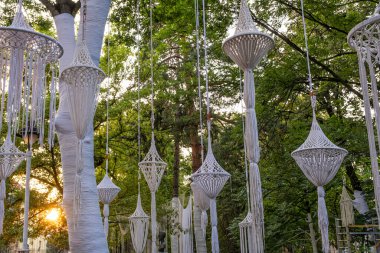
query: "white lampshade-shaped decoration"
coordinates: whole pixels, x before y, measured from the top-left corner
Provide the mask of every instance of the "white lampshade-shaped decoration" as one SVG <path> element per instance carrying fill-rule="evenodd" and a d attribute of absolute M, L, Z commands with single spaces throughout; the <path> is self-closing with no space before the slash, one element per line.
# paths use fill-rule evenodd
<path fill-rule="evenodd" d="M 99 199 L 104 205 L 103 209 L 104 221 L 104 230 L 106 237 L 108 236 L 109 224 L 108 220 L 109 214 L 109 206 L 111 202 L 115 199 L 117 195 L 120 191 L 120 188 L 114 184 L 110 178 L 109 179 L 108 173 L 106 173 L 102 181 L 98 184 L 97 188 L 99 197 Z"/>
<path fill-rule="evenodd" d="M 342 226 L 346 227 L 349 225 L 353 225 L 355 222 L 354 218 L 354 214 L 353 203 L 351 198 L 349 195 L 345 186 L 343 186 L 342 191 L 340 202 L 340 208 L 341 214 Z"/>
<path fill-rule="evenodd" d="M 216 197 L 217 197 L 227 181 L 230 177 L 230 174 L 223 169 L 216 160 L 212 150 L 211 141 L 210 131 L 209 131 L 208 142 L 208 149 L 206 157 L 202 165 L 196 172 L 192 174 L 192 178 L 195 183 L 199 185 L 199 186 L 210 199 L 210 209 L 212 229 L 212 253 L 219 253 L 219 246 L 217 226 L 217 218 Z M 209 118 L 208 125 L 209 130 L 211 123 Z"/>
<path fill-rule="evenodd" d="M 77 165 L 77 171 L 75 179 L 74 192 L 74 227 L 76 227 L 79 217 L 81 189 L 81 175 L 84 167 L 82 147 L 85 136 L 89 129 L 95 113 L 100 84 L 105 78 L 104 72 L 95 65 L 92 60 L 85 41 L 83 40 L 78 42 L 75 49 L 73 63 L 61 72 L 60 80 L 64 83 L 68 93 L 69 109 L 70 115 L 76 135 L 78 139 Z"/>
<path fill-rule="evenodd" d="M 3 232 L 4 211 L 5 211 L 4 205 L 4 201 L 6 197 L 6 180 L 19 166 L 26 156 L 26 154 L 20 151 L 13 143 L 9 134 L 0 149 L 0 181 L 1 179 L 0 186 L 0 234 L 4 233 Z"/>
<path fill-rule="evenodd" d="M 47 64 L 55 63 L 63 54 L 63 48 L 55 39 L 35 31 L 26 23 L 24 15 L 22 11 L 22 1 L 19 1 L 16 13 L 12 23 L 9 27 L 0 27 L 0 88 L 1 92 L 0 101 L 0 112 L 1 116 L 0 125 L 0 132 L 2 128 L 3 122 L 5 120 L 11 133 L 13 142 L 17 133 L 21 129 L 37 128 L 39 135 L 39 142 L 41 146 L 43 145 L 44 135 L 45 107 L 47 88 L 45 73 Z M 53 75 L 50 90 L 55 92 L 55 78 Z M 51 94 L 50 108 L 55 102 L 55 94 Z M 54 115 L 54 111 L 50 110 L 50 119 Z M 54 135 L 49 132 L 49 140 Z M 49 124 L 54 125 L 54 120 Z M 3 116 L 6 112 L 6 117 Z"/>
<path fill-rule="evenodd" d="M 201 227 L 203 234 L 204 238 L 206 235 L 206 229 L 208 222 L 207 210 L 209 210 L 210 206 L 210 199 L 195 181 L 191 183 L 191 188 L 193 193 L 194 199 L 194 205 L 198 206 L 200 208 L 201 212 Z"/>
<path fill-rule="evenodd" d="M 245 217 L 243 221 L 239 223 L 240 235 L 240 245 L 241 253 L 246 253 L 253 252 L 254 250 L 254 245 L 251 236 L 253 233 L 253 220 L 252 213 L 248 212 L 247 216 Z"/>
<path fill-rule="evenodd" d="M 136 252 L 137 253 L 141 253 L 144 251 L 147 240 L 147 238 L 149 230 L 149 217 L 144 211 L 142 207 L 141 202 L 140 192 L 138 192 L 137 206 L 134 212 L 129 218 L 131 235 L 133 246 Z"/>
<path fill-rule="evenodd" d="M 262 59 L 274 46 L 274 41 L 270 36 L 262 32 L 258 31 L 254 23 L 246 0 L 241 0 L 241 4 L 238 21 L 234 34 L 223 41 L 223 50 L 244 72 L 244 102 L 246 107 L 245 124 L 245 140 L 247 152 L 247 158 L 249 162 L 249 174 L 250 181 L 249 185 L 251 210 L 253 217 L 253 232 L 249 236 L 255 244 L 251 252 L 264 253 L 264 218 L 262 194 L 260 173 L 258 165 L 260 158 L 260 153 L 258 131 L 256 114 L 255 109 L 255 88 L 254 77 L 252 69 L 256 67 Z"/>
<path fill-rule="evenodd" d="M 162 177 L 167 166 L 167 163 L 163 161 L 158 152 L 156 148 L 155 141 L 154 133 L 152 130 L 152 136 L 150 149 L 142 161 L 138 164 L 141 171 L 142 172 L 151 192 L 151 220 L 152 242 L 152 252 L 156 252 L 156 233 L 157 229 L 156 216 L 156 199 L 155 194 L 161 182 Z"/>
<path fill-rule="evenodd" d="M 380 108 L 378 95 L 377 70 L 380 63 L 380 38 L 379 34 L 380 28 L 380 3 L 376 8 L 372 16 L 355 26 L 348 34 L 348 45 L 357 52 L 359 69 L 360 80 L 363 96 L 364 108 L 370 153 L 371 165 L 373 179 L 377 216 L 380 221 L 380 180 L 378 160 L 378 156 L 380 152 Z M 371 113 L 374 111 L 376 126 L 376 133 L 374 133 L 373 117 Z M 367 211 L 365 207 L 363 211 Z"/>
<path fill-rule="evenodd" d="M 329 253 L 328 223 L 329 225 L 327 210 L 325 200 L 325 192 L 323 186 L 330 182 L 335 176 L 344 158 L 348 154 L 347 150 L 339 147 L 334 144 L 325 136 L 316 119 L 315 110 L 315 102 L 316 104 L 315 96 L 312 96 L 313 117 L 311 129 L 307 138 L 303 144 L 291 154 L 306 177 L 317 187 L 318 193 L 318 222 L 321 233 L 322 241 L 322 248 L 324 253 Z"/>

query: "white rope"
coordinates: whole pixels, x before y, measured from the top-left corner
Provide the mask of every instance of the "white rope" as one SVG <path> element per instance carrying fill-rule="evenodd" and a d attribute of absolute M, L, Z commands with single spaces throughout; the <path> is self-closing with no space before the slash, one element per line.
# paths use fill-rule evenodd
<path fill-rule="evenodd" d="M 108 78 L 107 82 L 106 103 L 106 174 L 108 174 L 109 153 L 109 99 L 110 79 L 110 40 L 109 35 L 110 37 L 110 23 L 108 18 L 107 23 L 108 30 L 107 47 L 107 74 Z"/>
<path fill-rule="evenodd" d="M 154 54 L 153 47 L 153 29 L 152 25 L 153 7 L 152 0 L 150 0 L 150 12 L 149 16 L 150 20 L 150 70 L 151 74 L 150 78 L 151 84 L 151 127 L 153 133 L 154 131 L 154 88 L 154 80 L 153 61 L 153 52 Z"/>
<path fill-rule="evenodd" d="M 141 73 L 140 56 L 140 43 L 141 43 L 140 39 L 141 33 L 140 28 L 141 30 L 140 17 L 140 0 L 138 0 L 137 3 L 137 55 L 137 71 L 138 91 L 138 102 L 137 106 L 138 112 L 138 162 L 142 161 L 141 160 L 141 114 L 140 110 L 141 110 L 140 106 L 141 100 L 140 102 L 141 81 L 140 77 Z M 140 169 L 138 169 L 138 192 L 140 195 L 140 187 L 141 173 Z"/>
<path fill-rule="evenodd" d="M 310 92 L 314 91 L 313 90 L 312 78 L 311 71 L 309 55 L 308 41 L 307 36 L 306 23 L 304 13 L 304 5 L 303 0 L 301 0 L 301 9 L 302 17 L 303 29 L 305 44 L 306 56 L 308 72 L 308 79 Z"/>
<path fill-rule="evenodd" d="M 203 132 L 202 101 L 201 84 L 200 63 L 200 56 L 199 35 L 199 7 L 198 0 L 195 0 L 195 9 L 196 29 L 196 43 L 197 63 L 196 67 L 197 77 L 198 89 L 199 109 L 200 127 L 200 131 L 201 151 L 201 158 L 203 164 L 204 156 L 204 147 Z"/>
<path fill-rule="evenodd" d="M 246 184 L 248 211 L 251 212 L 250 199 L 250 192 L 248 168 L 247 149 L 246 145 L 246 141 L 244 137 L 245 129 L 244 109 L 243 102 L 243 94 L 242 79 L 241 72 L 239 69 L 239 75 L 240 81 L 239 79 L 240 93 L 240 99 L 242 103 L 241 110 L 242 110 L 241 114 L 242 124 L 242 128 L 244 147 L 244 164 L 245 168 Z"/>

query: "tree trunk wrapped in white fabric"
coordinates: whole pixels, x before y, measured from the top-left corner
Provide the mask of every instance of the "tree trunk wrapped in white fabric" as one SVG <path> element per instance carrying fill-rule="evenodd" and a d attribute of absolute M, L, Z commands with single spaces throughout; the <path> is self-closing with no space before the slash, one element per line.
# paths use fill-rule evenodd
<path fill-rule="evenodd" d="M 179 239 L 181 227 L 180 226 L 182 208 L 182 206 L 178 197 L 173 197 L 171 203 L 172 210 L 173 214 L 171 216 L 172 233 L 171 236 L 171 252 L 174 253 L 180 253 L 179 248 Z"/>
<path fill-rule="evenodd" d="M 342 187 L 342 192 L 340 202 L 340 207 L 342 224 L 345 228 L 346 226 L 354 224 L 354 213 L 352 200 L 349 195 L 345 186 Z"/>
<path fill-rule="evenodd" d="M 142 253 L 144 250 L 147 240 L 147 238 L 149 230 L 149 217 L 144 211 L 142 207 L 141 202 L 140 192 L 139 190 L 137 202 L 137 206 L 134 213 L 129 217 L 131 235 L 133 246 L 136 252 L 137 253 Z"/>
<path fill-rule="evenodd" d="M 200 208 L 201 212 L 201 227 L 203 234 L 204 238 L 206 235 L 206 229 L 208 224 L 208 220 L 207 211 L 210 207 L 210 199 L 204 192 L 196 182 L 192 182 L 191 184 L 191 188 L 193 193 L 194 199 L 194 206 L 198 206 Z"/>
<path fill-rule="evenodd" d="M 244 72 L 244 100 L 246 107 L 245 140 L 247 151 L 247 157 L 249 161 L 250 195 L 251 210 L 253 221 L 252 236 L 251 241 L 255 244 L 249 252 L 264 253 L 264 218 L 262 194 L 260 175 L 258 165 L 260 158 L 260 153 L 257 123 L 255 108 L 255 87 L 252 69 L 258 65 L 261 60 L 274 46 L 274 40 L 268 35 L 258 31 L 252 19 L 246 0 L 242 0 L 239 15 L 238 23 L 234 34 L 226 39 L 223 44 L 223 50 Z"/>
<path fill-rule="evenodd" d="M 380 153 L 380 113 L 377 84 L 376 71 L 375 67 L 380 63 L 379 55 L 380 53 L 380 49 L 378 46 L 380 42 L 379 34 L 380 24 L 380 20 L 379 5 L 372 16 L 355 26 L 348 34 L 348 42 L 351 48 L 356 49 L 358 57 L 360 81 L 363 94 L 365 116 L 368 138 L 370 152 L 371 164 L 373 178 L 377 216 L 380 220 L 380 181 L 378 161 L 378 153 Z M 377 147 L 376 143 L 373 123 L 372 118 L 372 109 L 374 109 L 375 115 L 377 142 Z M 373 108 L 371 106 L 371 96 L 372 94 Z M 370 81 L 370 90 L 368 86 L 368 78 Z M 369 73 L 366 72 L 368 68 Z"/>

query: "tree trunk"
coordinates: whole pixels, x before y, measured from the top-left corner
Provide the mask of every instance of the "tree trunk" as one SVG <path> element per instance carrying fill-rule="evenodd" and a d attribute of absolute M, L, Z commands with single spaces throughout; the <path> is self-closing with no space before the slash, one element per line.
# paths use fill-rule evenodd
<path fill-rule="evenodd" d="M 178 198 L 179 194 L 179 177 L 180 155 L 180 139 L 177 122 L 179 114 L 177 112 L 176 117 L 176 121 L 174 131 L 174 155 L 173 178 L 173 193 L 172 204 L 173 214 L 171 220 L 172 224 L 171 245 L 171 253 L 179 253 L 179 240 L 180 228 L 179 230 L 180 222 L 179 207 L 180 207 Z"/>
<path fill-rule="evenodd" d="M 206 240 L 205 236 L 203 236 L 203 232 L 201 228 L 201 212 L 200 208 L 196 205 L 195 204 L 193 208 L 194 216 L 194 230 L 196 245 L 196 252 L 199 253 L 207 253 L 207 249 Z M 199 167 L 200 167 L 202 163 L 201 154 L 202 151 L 201 146 L 198 139 L 198 129 L 195 125 L 190 131 L 190 137 L 192 153 L 192 168 L 193 172 L 197 171 Z"/>
<path fill-rule="evenodd" d="M 59 107 L 56 119 L 56 126 L 60 147 L 62 163 L 64 188 L 63 195 L 63 204 L 68 224 L 70 249 L 72 253 L 83 253 L 87 252 L 108 253 L 107 241 L 103 230 L 103 226 L 100 211 L 97 192 L 93 158 L 94 153 L 93 146 L 93 130 L 89 131 L 85 138 L 83 148 L 84 168 L 82 176 L 81 207 L 77 228 L 74 231 L 73 220 L 73 215 L 74 181 L 76 172 L 77 138 L 73 128 L 69 112 L 69 106 L 65 87 L 61 82 L 59 87 L 60 99 Z M 99 65 L 100 52 L 102 45 L 105 25 L 110 5 L 110 1 L 98 0 L 87 0 L 86 22 L 85 37 L 92 58 L 95 64 Z M 64 49 L 64 54 L 60 62 L 60 72 L 71 63 L 76 42 L 74 32 L 74 17 L 66 12 L 53 17 L 57 28 L 58 38 Z M 79 30 L 79 40 L 83 36 L 81 27 Z"/>

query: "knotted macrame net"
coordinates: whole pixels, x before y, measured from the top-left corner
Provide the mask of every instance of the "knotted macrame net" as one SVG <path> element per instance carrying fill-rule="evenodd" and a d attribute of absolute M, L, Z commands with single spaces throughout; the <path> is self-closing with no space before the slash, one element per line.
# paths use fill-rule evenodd
<path fill-rule="evenodd" d="M 96 108 L 100 84 L 105 78 L 104 72 L 95 65 L 92 60 L 85 41 L 83 40 L 78 42 L 75 49 L 73 62 L 67 68 L 63 70 L 60 77 L 62 82 L 67 90 L 68 94 L 69 108 L 70 115 L 76 135 L 78 139 L 77 154 L 77 171 L 75 179 L 74 192 L 74 213 L 73 217 L 74 221 L 74 227 L 75 229 L 79 218 L 81 187 L 81 175 L 84 167 L 82 149 L 84 138 L 90 127 Z"/>
<path fill-rule="evenodd" d="M 248 212 L 247 216 L 245 217 L 243 221 L 239 223 L 240 235 L 240 245 L 241 253 L 246 253 L 253 252 L 254 250 L 254 245 L 258 245 L 260 243 L 256 242 L 253 242 L 252 238 L 253 230 L 253 220 L 252 213 Z"/>
<path fill-rule="evenodd" d="M 99 197 L 99 199 L 104 205 L 103 209 L 104 221 L 104 231 L 107 238 L 108 234 L 108 230 L 109 224 L 108 220 L 109 214 L 109 205 L 116 197 L 120 190 L 120 188 L 114 184 L 110 178 L 109 179 L 108 173 L 106 173 L 102 181 L 98 184 L 97 188 Z"/>
<path fill-rule="evenodd" d="M 238 22 L 234 34 L 226 39 L 223 43 L 223 50 L 244 72 L 244 102 L 246 107 L 245 124 L 245 140 L 247 153 L 247 157 L 249 162 L 250 194 L 251 211 L 253 214 L 253 227 L 252 232 L 249 236 L 255 244 L 253 248 L 250 248 L 251 252 L 264 253 L 264 224 L 263 205 L 261 184 L 261 180 L 258 165 L 260 158 L 260 152 L 258 134 L 257 121 L 255 109 L 255 86 L 253 73 L 252 69 L 256 67 L 262 59 L 274 46 L 274 41 L 270 36 L 257 30 L 256 26 L 254 23 L 246 0 L 241 0 Z"/>
<path fill-rule="evenodd" d="M 142 207 L 141 202 L 140 191 L 138 194 L 137 202 L 137 206 L 134 212 L 129 218 L 132 243 L 136 253 L 142 253 L 144 250 L 147 240 L 147 238 L 149 230 L 149 217 L 144 211 Z"/>
<path fill-rule="evenodd" d="M 4 201 L 6 197 L 6 179 L 18 168 L 21 163 L 25 158 L 26 154 L 20 151 L 13 143 L 9 134 L 0 149 L 0 178 L 1 182 L 0 189 L 0 234 L 4 233 L 3 232 L 4 211 Z"/>
<path fill-rule="evenodd" d="M 307 138 L 303 144 L 291 154 L 306 177 L 317 187 L 318 193 L 318 222 L 321 233 L 323 253 L 329 253 L 328 224 L 328 217 L 326 205 L 324 197 L 325 197 L 325 193 L 323 186 L 330 182 L 336 174 L 344 158 L 348 152 L 344 149 L 337 146 L 330 141 L 324 134 L 317 121 L 314 109 L 315 107 L 315 98 L 314 95 L 312 99 L 313 111 L 313 117 L 311 129 Z"/>

